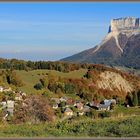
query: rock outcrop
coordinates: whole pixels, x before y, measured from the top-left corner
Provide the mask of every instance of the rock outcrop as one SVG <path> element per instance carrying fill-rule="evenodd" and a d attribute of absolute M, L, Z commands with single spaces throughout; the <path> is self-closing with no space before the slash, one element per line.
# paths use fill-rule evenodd
<path fill-rule="evenodd" d="M 131 31 L 136 30 L 140 28 L 140 19 L 138 18 L 130 17 L 126 17 L 128 18 L 123 18 L 115 19 L 111 20 L 110 31 L 111 32 L 120 31 L 127 30 Z"/>
<path fill-rule="evenodd" d="M 112 91 L 116 89 L 120 91 L 120 92 L 123 91 L 127 93 L 128 92 L 132 92 L 133 90 L 133 86 L 119 74 L 114 72 L 106 71 L 104 73 L 103 71 L 100 75 L 100 80 L 97 81 L 98 87 L 104 89 L 108 89 Z"/>

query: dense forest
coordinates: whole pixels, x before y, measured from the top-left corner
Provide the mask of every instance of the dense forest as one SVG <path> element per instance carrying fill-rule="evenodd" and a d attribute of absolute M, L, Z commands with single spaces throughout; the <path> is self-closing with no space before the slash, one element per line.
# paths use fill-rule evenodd
<path fill-rule="evenodd" d="M 80 69 L 81 68 L 87 68 L 91 65 L 87 64 L 69 63 L 65 62 L 61 62 L 55 61 L 57 62 L 45 61 L 28 61 L 13 59 L 5 59 L 1 58 L 0 61 L 0 68 L 3 69 L 8 69 L 23 70 L 28 70 L 26 71 L 30 70 L 43 69 L 56 70 L 62 72 L 67 72 Z"/>

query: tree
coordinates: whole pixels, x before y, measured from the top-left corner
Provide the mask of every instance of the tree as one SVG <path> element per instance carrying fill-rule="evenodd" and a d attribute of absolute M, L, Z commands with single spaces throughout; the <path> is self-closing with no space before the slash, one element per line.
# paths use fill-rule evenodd
<path fill-rule="evenodd" d="M 16 85 L 14 86 L 19 86 L 19 87 L 24 85 L 22 81 L 19 76 L 17 76 L 16 72 L 13 71 L 10 76 L 11 84 Z"/>
<path fill-rule="evenodd" d="M 34 88 L 37 90 L 41 90 L 43 87 L 41 83 L 38 83 L 34 85 Z"/>
<path fill-rule="evenodd" d="M 103 118 L 107 117 L 111 117 L 111 113 L 106 111 L 104 112 L 99 113 L 99 117 Z"/>
<path fill-rule="evenodd" d="M 97 119 L 98 117 L 98 112 L 94 109 L 90 110 L 90 111 L 86 113 L 86 116 L 90 117 L 94 119 Z"/>
<path fill-rule="evenodd" d="M 56 93 L 57 94 L 61 97 L 63 94 L 61 88 L 57 88 Z"/>
<path fill-rule="evenodd" d="M 132 93 L 128 93 L 126 97 L 126 104 L 130 106 L 133 106 L 133 94 Z"/>
<path fill-rule="evenodd" d="M 57 84 L 56 83 L 52 81 L 52 82 L 49 83 L 48 88 L 49 90 L 55 93 L 56 93 L 57 88 Z"/>
<path fill-rule="evenodd" d="M 11 70 L 6 70 L 5 74 L 6 76 L 7 83 L 10 84 L 17 86 L 19 86 L 19 87 L 24 85 L 23 81 L 21 79 L 16 73 L 15 71 Z"/>
<path fill-rule="evenodd" d="M 59 107 L 63 108 L 64 107 L 66 106 L 66 102 L 62 101 L 59 105 Z"/>
<path fill-rule="evenodd" d="M 86 77 L 88 79 L 92 78 L 92 74 L 91 70 L 88 70 L 86 74 L 83 76 Z"/>
<path fill-rule="evenodd" d="M 115 106 L 115 103 L 112 102 L 110 106 L 110 109 L 113 110 L 114 110 Z"/>
<path fill-rule="evenodd" d="M 65 85 L 65 93 L 70 94 L 76 93 L 75 92 L 75 88 L 73 84 L 67 83 Z"/>
<path fill-rule="evenodd" d="M 140 89 L 137 93 L 138 99 L 138 105 L 140 105 Z"/>
<path fill-rule="evenodd" d="M 43 86 L 44 87 L 46 87 L 44 88 L 48 87 L 49 82 L 47 77 L 44 77 L 40 79 L 40 81 Z"/>
<path fill-rule="evenodd" d="M 54 121 L 55 119 L 54 111 L 53 110 L 49 104 L 49 101 L 45 98 L 43 96 L 37 95 L 32 95 L 28 97 L 24 102 L 24 106 L 22 105 L 19 106 L 19 108 L 17 108 L 14 116 L 14 123 L 20 123 L 29 122 L 34 124 L 35 123 L 49 121 Z"/>
<path fill-rule="evenodd" d="M 136 92 L 133 92 L 133 98 L 132 102 L 133 106 L 137 106 L 138 104 L 138 97 Z"/>

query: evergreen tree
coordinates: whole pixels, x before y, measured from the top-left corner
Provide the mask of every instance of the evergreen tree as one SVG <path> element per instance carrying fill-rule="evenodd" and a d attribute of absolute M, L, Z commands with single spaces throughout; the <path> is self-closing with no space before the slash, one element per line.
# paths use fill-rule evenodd
<path fill-rule="evenodd" d="M 137 106 L 138 104 L 138 97 L 136 92 L 133 93 L 133 98 L 132 102 L 133 106 Z"/>
<path fill-rule="evenodd" d="M 140 89 L 137 93 L 138 99 L 138 105 L 140 105 Z"/>
<path fill-rule="evenodd" d="M 38 83 L 34 85 L 34 88 L 37 90 L 41 90 L 43 87 L 41 83 Z"/>
<path fill-rule="evenodd" d="M 126 104 L 130 106 L 133 106 L 133 94 L 132 93 L 128 93 L 128 95 L 126 97 Z"/>

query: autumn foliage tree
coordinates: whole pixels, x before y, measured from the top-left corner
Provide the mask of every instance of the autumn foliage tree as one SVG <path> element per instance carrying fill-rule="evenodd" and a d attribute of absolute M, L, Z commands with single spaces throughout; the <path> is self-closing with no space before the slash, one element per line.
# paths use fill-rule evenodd
<path fill-rule="evenodd" d="M 54 112 L 50 105 L 48 100 L 46 98 L 42 98 L 44 97 L 40 95 L 32 95 L 28 97 L 25 101 L 22 106 L 17 109 L 14 116 L 14 123 L 18 123 L 29 122 L 34 124 L 40 122 L 50 121 L 54 121 L 55 117 Z"/>
<path fill-rule="evenodd" d="M 23 81 L 21 79 L 14 70 L 7 70 L 5 71 L 6 79 L 7 83 L 10 84 L 14 85 L 19 87 L 24 85 Z"/>

